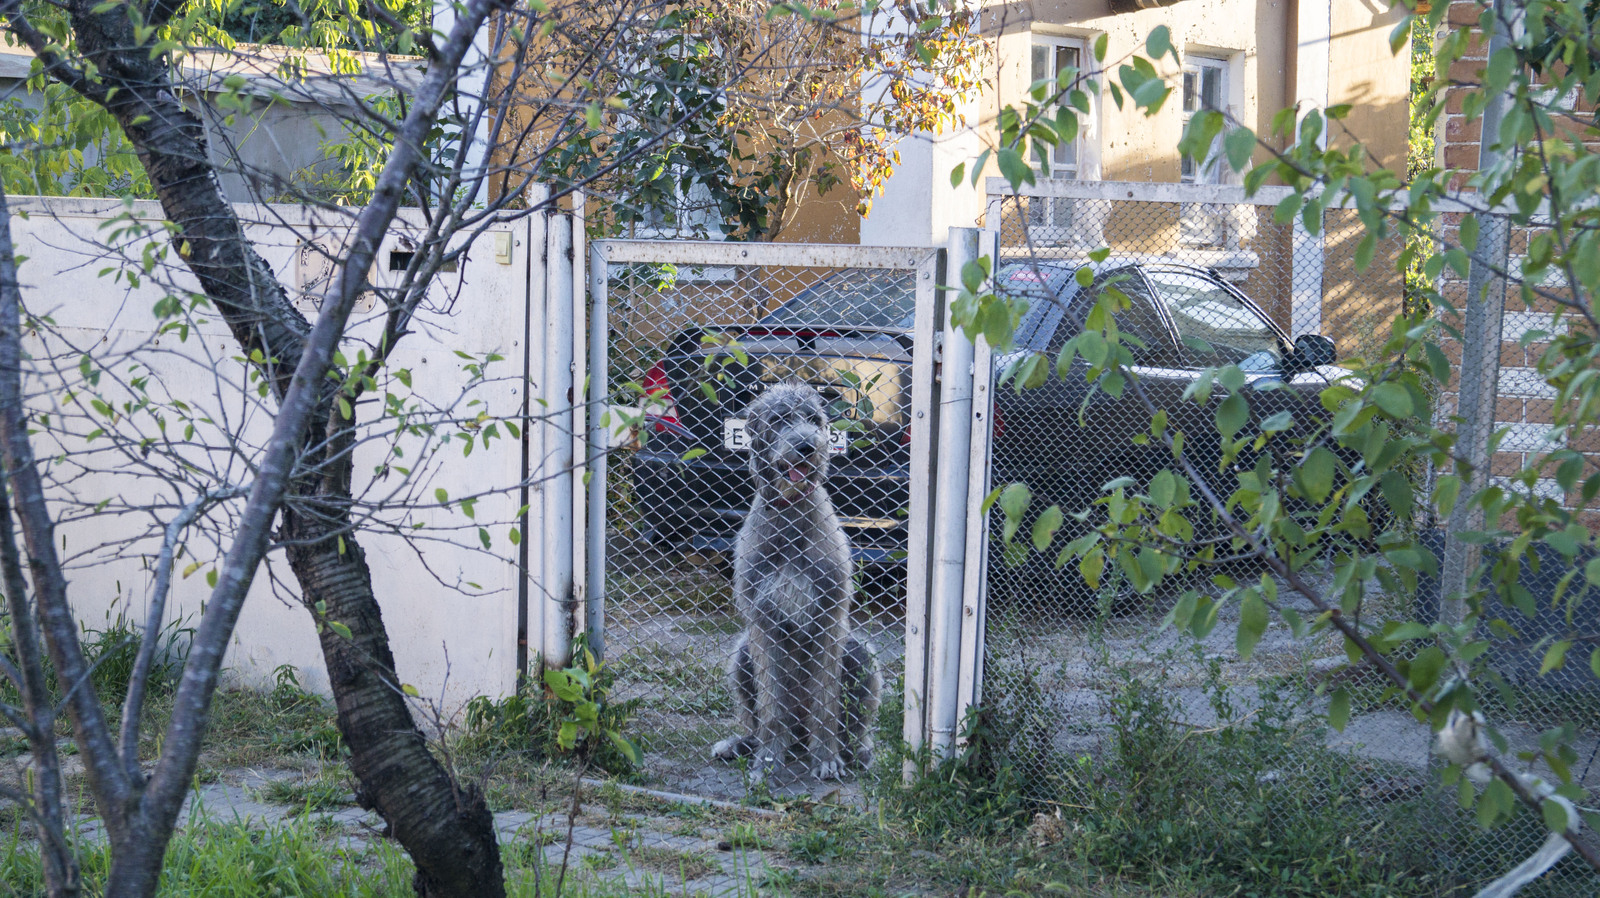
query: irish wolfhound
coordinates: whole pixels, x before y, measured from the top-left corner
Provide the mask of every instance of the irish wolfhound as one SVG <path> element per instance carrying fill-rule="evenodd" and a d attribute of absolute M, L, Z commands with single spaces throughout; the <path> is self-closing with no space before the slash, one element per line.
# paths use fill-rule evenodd
<path fill-rule="evenodd" d="M 870 764 L 870 727 L 878 705 L 881 679 L 866 644 L 851 631 L 849 608 L 852 566 L 850 546 L 824 485 L 829 463 L 829 416 L 817 391 L 806 384 L 786 383 L 770 387 L 751 403 L 745 418 L 756 497 L 735 543 L 733 594 L 746 628 L 729 668 L 729 682 L 746 735 L 721 740 L 712 750 L 718 760 L 754 757 L 753 774 L 762 779 L 808 746 L 812 772 L 821 779 L 839 778 L 848 766 Z"/>

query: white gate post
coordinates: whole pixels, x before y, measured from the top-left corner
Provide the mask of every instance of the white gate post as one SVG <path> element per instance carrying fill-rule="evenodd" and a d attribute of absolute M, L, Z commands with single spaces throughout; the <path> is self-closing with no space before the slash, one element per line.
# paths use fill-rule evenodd
<path fill-rule="evenodd" d="M 541 533 L 544 554 L 542 594 L 544 663 L 547 668 L 564 668 L 570 660 L 574 597 L 573 532 L 573 437 L 574 431 L 573 346 L 572 219 L 560 212 L 547 216 L 544 365 L 543 410 L 544 451 L 534 472 L 543 480 L 544 529 Z"/>
<path fill-rule="evenodd" d="M 541 400 L 546 396 L 545 347 L 545 297 L 548 274 L 548 216 L 536 213 L 527 218 L 527 250 L 529 269 L 524 327 L 525 337 L 523 422 L 522 503 L 528 510 L 522 515 L 524 536 L 519 553 L 523 574 L 519 620 L 519 676 L 526 674 L 534 653 L 539 653 L 542 664 L 544 647 L 545 557 L 542 547 L 547 526 L 545 504 L 546 487 L 542 479 L 546 439 Z M 542 204 L 549 191 L 543 184 L 529 187 L 528 198 L 530 205 Z"/>
<path fill-rule="evenodd" d="M 910 427 L 905 626 L 903 740 L 913 754 L 922 748 L 927 735 L 928 690 L 929 602 L 931 576 L 933 488 L 939 415 L 934 369 L 938 356 L 936 346 L 941 324 L 942 253 L 932 251 L 923 258 L 916 270 L 916 297 L 912 355 L 912 415 Z M 903 767 L 903 778 L 910 783 L 918 768 L 908 758 Z"/>

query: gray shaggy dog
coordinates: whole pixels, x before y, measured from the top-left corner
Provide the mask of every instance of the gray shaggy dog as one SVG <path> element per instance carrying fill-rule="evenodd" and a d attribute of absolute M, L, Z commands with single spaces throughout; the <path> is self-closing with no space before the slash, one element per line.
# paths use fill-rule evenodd
<path fill-rule="evenodd" d="M 712 756 L 724 760 L 752 757 L 752 775 L 761 780 L 808 748 L 812 774 L 823 779 L 838 779 L 848 767 L 870 764 L 870 727 L 878 707 L 881 678 L 866 643 L 851 631 L 849 609 L 852 566 L 850 545 L 824 485 L 829 463 L 830 418 L 816 389 L 799 382 L 773 385 L 752 402 L 746 413 L 751 469 L 757 487 L 754 502 L 735 543 L 733 596 L 747 628 L 727 671 L 740 722 L 748 734 L 717 742 Z"/>

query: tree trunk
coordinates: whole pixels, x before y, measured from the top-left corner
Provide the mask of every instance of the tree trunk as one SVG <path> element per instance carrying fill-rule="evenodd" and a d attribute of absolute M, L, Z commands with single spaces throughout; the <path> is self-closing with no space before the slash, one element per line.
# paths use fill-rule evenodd
<path fill-rule="evenodd" d="M 363 807 L 378 810 L 416 863 L 415 891 L 422 896 L 503 896 L 502 870 L 491 815 L 482 794 L 474 785 L 456 783 L 429 750 L 425 737 L 416 727 L 394 672 L 394 663 L 363 551 L 345 528 L 330 528 L 286 510 L 284 536 L 292 542 L 287 555 L 308 607 L 319 608 L 326 621 L 348 626 L 353 638 L 347 640 L 326 624 L 321 628 L 320 641 L 337 706 L 339 728 L 352 753 L 350 763 L 360 785 L 356 796 Z M 450 784 L 448 792 L 437 784 Z"/>

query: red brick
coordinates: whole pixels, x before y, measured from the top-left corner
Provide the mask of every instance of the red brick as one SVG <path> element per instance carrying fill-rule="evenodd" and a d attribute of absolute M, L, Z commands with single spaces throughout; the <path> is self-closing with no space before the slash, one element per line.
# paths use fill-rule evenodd
<path fill-rule="evenodd" d="M 1460 169 L 1476 169 L 1479 154 L 1476 144 L 1448 144 L 1444 151 L 1444 162 L 1446 167 Z"/>
<path fill-rule="evenodd" d="M 1524 454 L 1519 452 L 1497 452 L 1491 457 L 1490 467 L 1492 476 L 1511 476 L 1523 470 L 1524 464 Z"/>
<path fill-rule="evenodd" d="M 1525 420 L 1524 400 L 1517 398 L 1503 398 L 1497 397 L 1496 406 L 1496 420 L 1505 423 L 1519 423 Z"/>
<path fill-rule="evenodd" d="M 1525 401 L 1522 420 L 1531 423 L 1549 424 L 1554 422 L 1555 403 L 1551 400 L 1541 399 L 1530 399 Z"/>
<path fill-rule="evenodd" d="M 1447 16 L 1448 23 L 1453 26 L 1476 26 L 1480 20 L 1483 8 L 1480 4 L 1472 2 L 1452 2 L 1449 7 Z"/>
<path fill-rule="evenodd" d="M 1482 60 L 1458 59 L 1452 62 L 1448 70 L 1448 78 L 1451 83 L 1459 85 L 1475 85 L 1480 84 L 1485 66 Z"/>
<path fill-rule="evenodd" d="M 1454 115 L 1447 118 L 1444 138 L 1447 144 L 1471 142 L 1475 144 L 1479 141 L 1482 129 L 1482 118 L 1467 120 L 1464 116 Z"/>

